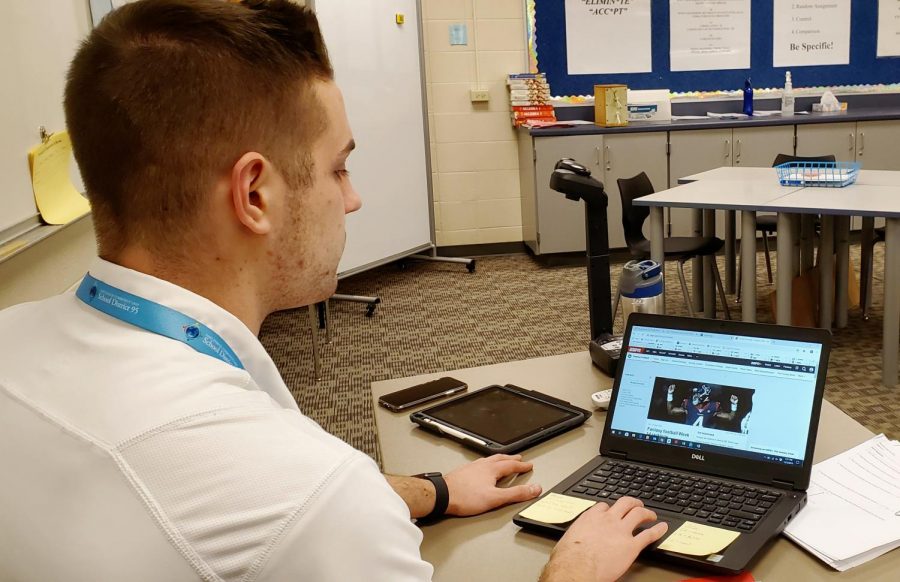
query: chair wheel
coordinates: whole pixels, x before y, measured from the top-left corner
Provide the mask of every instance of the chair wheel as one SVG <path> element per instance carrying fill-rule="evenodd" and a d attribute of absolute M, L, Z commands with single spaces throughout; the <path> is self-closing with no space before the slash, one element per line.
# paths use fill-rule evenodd
<path fill-rule="evenodd" d="M 467 269 L 469 273 L 474 273 L 476 269 L 476 264 L 475 260 L 471 260 L 466 266 Z"/>
<path fill-rule="evenodd" d="M 367 306 L 365 316 L 370 318 L 374 316 L 374 313 L 376 309 L 377 305 L 373 303 Z"/>

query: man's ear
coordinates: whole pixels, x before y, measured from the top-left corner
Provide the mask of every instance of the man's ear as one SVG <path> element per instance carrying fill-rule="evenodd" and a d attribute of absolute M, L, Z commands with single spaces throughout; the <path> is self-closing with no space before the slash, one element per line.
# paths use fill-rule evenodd
<path fill-rule="evenodd" d="M 263 155 L 256 152 L 247 152 L 234 165 L 232 169 L 230 187 L 235 215 L 240 222 L 254 234 L 268 234 L 272 228 L 272 206 L 273 202 L 271 189 L 274 184 L 274 169 L 269 161 Z"/>

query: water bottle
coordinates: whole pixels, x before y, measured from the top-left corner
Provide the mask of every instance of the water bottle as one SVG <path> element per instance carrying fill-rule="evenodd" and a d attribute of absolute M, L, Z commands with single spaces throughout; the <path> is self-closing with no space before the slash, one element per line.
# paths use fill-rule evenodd
<path fill-rule="evenodd" d="M 619 290 L 623 311 L 623 318 L 626 322 L 629 315 L 634 312 L 643 313 L 661 313 L 663 305 L 663 279 L 661 266 L 656 262 L 649 260 L 631 261 L 624 265 L 619 284 Z"/>
<path fill-rule="evenodd" d="M 743 113 L 748 116 L 753 116 L 753 89 L 751 83 L 750 78 L 746 79 L 743 91 Z"/>

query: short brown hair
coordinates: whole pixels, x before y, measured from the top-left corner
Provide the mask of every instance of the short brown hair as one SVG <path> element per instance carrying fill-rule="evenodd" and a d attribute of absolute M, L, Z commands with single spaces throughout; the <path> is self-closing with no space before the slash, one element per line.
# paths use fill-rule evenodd
<path fill-rule="evenodd" d="M 310 145 L 325 127 L 324 115 L 311 89 L 315 80 L 333 80 L 333 73 L 314 13 L 287 0 L 245 0 L 239 3 L 219 0 L 140 0 L 113 11 L 94 29 L 80 47 L 70 67 L 65 93 L 65 113 L 74 151 L 93 210 L 101 254 L 117 253 L 128 244 L 136 242 L 158 251 L 170 251 L 187 225 L 196 224 L 205 196 L 215 181 L 246 151 L 259 151 L 271 161 L 291 184 L 303 183 L 311 170 Z"/>

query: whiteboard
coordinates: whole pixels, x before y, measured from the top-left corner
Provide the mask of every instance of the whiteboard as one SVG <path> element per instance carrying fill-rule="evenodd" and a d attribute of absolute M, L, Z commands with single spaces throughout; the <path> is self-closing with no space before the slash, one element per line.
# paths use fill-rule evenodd
<path fill-rule="evenodd" d="M 91 20 L 87 0 L 17 0 L 3 3 L 3 12 L 0 24 L 0 136 L 0 231 L 37 215 L 27 160 L 27 151 L 40 141 L 38 128 L 43 125 L 51 132 L 66 129 L 62 102 L 67 69 L 80 41 L 90 30 Z M 84 190 L 73 161 L 73 181 L 80 192 Z"/>
<path fill-rule="evenodd" d="M 358 271 L 430 246 L 433 242 L 422 75 L 420 57 L 421 53 L 416 0 L 315 0 L 314 5 L 335 72 L 335 80 L 343 93 L 350 124 L 357 146 L 347 162 L 352 181 L 362 200 L 362 208 L 347 217 L 347 245 L 338 269 L 339 275 Z M 406 17 L 403 25 L 396 24 L 394 16 L 399 13 Z"/>

